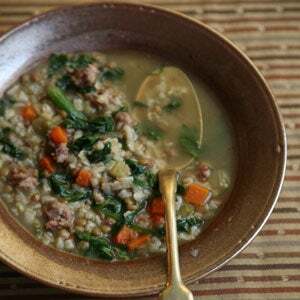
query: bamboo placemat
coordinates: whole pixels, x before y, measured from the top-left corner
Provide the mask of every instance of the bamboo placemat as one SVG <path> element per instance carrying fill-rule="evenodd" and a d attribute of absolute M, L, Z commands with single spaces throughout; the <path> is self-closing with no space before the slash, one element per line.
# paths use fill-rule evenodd
<path fill-rule="evenodd" d="M 246 250 L 220 270 L 191 286 L 196 299 L 300 299 L 300 154 L 300 1 L 280 0 L 152 0 L 151 3 L 174 9 L 201 20 L 225 35 L 243 50 L 254 62 L 262 72 L 267 80 L 275 96 L 285 122 L 288 138 L 288 155 L 287 170 L 284 187 L 279 201 L 270 219 L 259 235 Z M 87 299 L 89 298 L 68 294 L 56 289 L 50 288 L 22 276 L 4 265 L 0 264 L 0 299 Z M 6 31 L 32 16 L 58 6 L 79 3 L 85 1 L 63 0 L 0 0 L 0 34 Z"/>

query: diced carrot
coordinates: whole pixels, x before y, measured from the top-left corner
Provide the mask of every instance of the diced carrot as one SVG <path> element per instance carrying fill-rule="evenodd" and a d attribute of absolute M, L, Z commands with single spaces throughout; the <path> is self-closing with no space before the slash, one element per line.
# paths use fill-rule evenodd
<path fill-rule="evenodd" d="M 134 239 L 138 236 L 137 232 L 136 232 L 127 226 L 123 226 L 116 236 L 115 238 L 115 242 L 119 244 L 127 245 L 129 242 L 130 241 Z"/>
<path fill-rule="evenodd" d="M 186 192 L 184 196 L 184 200 L 189 203 L 190 203 L 196 206 L 200 206 L 204 205 L 206 201 L 207 201 L 211 194 L 209 190 L 197 184 L 190 184 L 187 188 Z"/>
<path fill-rule="evenodd" d="M 134 239 L 129 241 L 127 245 L 127 246 L 129 250 L 134 250 L 138 248 L 139 248 L 144 245 L 148 242 L 149 242 L 150 238 L 149 235 L 142 235 Z"/>
<path fill-rule="evenodd" d="M 24 119 L 25 120 L 31 122 L 37 117 L 37 113 L 35 109 L 32 105 L 26 105 L 28 106 L 24 106 L 21 110 L 21 114 Z"/>
<path fill-rule="evenodd" d="M 53 161 L 52 161 L 51 157 L 47 156 L 44 156 L 44 157 L 40 159 L 39 163 L 42 168 L 50 173 L 53 173 L 55 169 L 53 165 Z"/>
<path fill-rule="evenodd" d="M 64 128 L 58 126 L 53 128 L 52 127 L 50 134 L 50 139 L 56 144 L 67 143 L 68 141 L 67 133 L 66 132 Z"/>
<path fill-rule="evenodd" d="M 152 223 L 156 226 L 159 226 L 163 224 L 164 222 L 164 217 L 160 215 L 151 215 L 151 219 Z"/>
<path fill-rule="evenodd" d="M 83 169 L 79 171 L 76 177 L 75 181 L 79 186 L 84 187 L 88 187 L 91 183 L 92 173 L 88 170 Z"/>
<path fill-rule="evenodd" d="M 161 197 L 157 197 L 151 200 L 148 210 L 151 216 L 155 215 L 164 216 L 165 209 L 164 206 L 163 199 Z"/>

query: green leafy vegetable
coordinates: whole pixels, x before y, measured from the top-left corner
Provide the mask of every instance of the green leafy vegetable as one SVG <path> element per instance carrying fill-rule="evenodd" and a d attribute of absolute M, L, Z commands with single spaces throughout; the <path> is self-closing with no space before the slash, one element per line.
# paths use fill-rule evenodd
<path fill-rule="evenodd" d="M 76 119 L 69 117 L 63 123 L 65 127 L 69 128 L 80 129 L 86 132 L 89 132 L 103 134 L 108 133 L 113 131 L 115 127 L 115 124 L 113 118 L 109 117 L 99 117 L 91 121 L 83 120 L 76 121 Z"/>
<path fill-rule="evenodd" d="M 12 97 L 5 95 L 7 96 L 3 96 L 0 100 L 0 116 L 4 116 L 5 112 L 6 109 L 12 106 L 15 102 L 15 101 Z"/>
<path fill-rule="evenodd" d="M 53 173 L 49 178 L 49 184 L 53 192 L 58 195 L 66 199 L 67 201 L 72 202 L 84 200 L 91 197 L 92 193 L 90 189 L 84 188 L 72 188 L 72 184 L 71 183 L 72 179 L 71 176 L 65 174 L 59 173 Z"/>
<path fill-rule="evenodd" d="M 111 132 L 114 130 L 115 125 L 114 121 L 112 117 L 99 117 L 89 122 L 88 123 L 86 129 L 87 131 L 100 133 L 103 134 Z"/>
<path fill-rule="evenodd" d="M 68 59 L 67 55 L 63 54 L 51 54 L 51 55 L 48 62 L 48 76 L 50 77 L 54 75 L 54 74 L 62 69 L 67 65 Z"/>
<path fill-rule="evenodd" d="M 57 80 L 56 85 L 59 88 L 63 91 L 69 90 L 71 89 L 72 91 L 74 83 L 73 82 L 70 75 L 66 74 L 64 75 L 60 78 Z"/>
<path fill-rule="evenodd" d="M 11 142 L 9 138 L 9 134 L 11 130 L 10 128 L 5 128 L 0 131 L 0 143 L 2 146 L 2 147 L 1 151 L 6 154 L 10 156 L 19 160 L 21 160 L 25 159 L 26 155 L 26 154 L 23 150 L 19 149 Z"/>
<path fill-rule="evenodd" d="M 85 241 L 89 242 L 89 247 L 84 253 L 84 255 L 89 257 L 96 258 L 100 258 L 108 260 L 118 259 L 123 260 L 128 260 L 130 257 L 126 250 L 123 249 L 114 245 L 112 245 L 108 239 L 103 237 L 97 237 L 85 232 L 76 232 L 76 236 L 79 241 Z"/>
<path fill-rule="evenodd" d="M 103 69 L 101 75 L 101 80 L 115 81 L 120 80 L 121 80 L 125 73 L 124 70 L 119 67 L 111 68 L 107 68 L 107 67 Z"/>
<path fill-rule="evenodd" d="M 183 150 L 187 153 L 191 155 L 196 158 L 198 158 L 202 151 L 200 146 L 199 139 L 199 133 L 197 129 L 188 127 L 189 126 L 183 125 L 182 125 L 179 137 L 179 143 Z"/>
<path fill-rule="evenodd" d="M 177 219 L 176 223 L 177 225 L 177 231 L 180 232 L 190 233 L 192 227 L 194 226 L 201 227 L 204 223 L 204 222 L 201 218 L 194 216 L 190 217 L 181 219 Z M 165 236 L 165 228 L 161 226 L 150 230 L 153 231 L 148 233 L 161 238 Z M 136 229 L 134 230 L 141 232 L 145 229 L 144 228 L 139 226 L 141 228 L 136 227 Z M 147 229 L 145 227 L 146 231 L 143 232 L 146 233 Z M 136 226 L 136 224 L 133 225 Z"/>
<path fill-rule="evenodd" d="M 107 196 L 104 202 L 100 204 L 98 204 L 94 206 L 95 210 L 99 211 L 105 215 L 105 216 L 110 217 L 118 221 L 120 221 L 123 216 L 122 211 L 123 213 L 123 208 L 122 204 L 120 200 L 111 196 Z"/>
<path fill-rule="evenodd" d="M 164 232 L 160 230 L 156 229 L 154 229 L 146 228 L 137 224 L 132 224 L 127 226 L 131 227 L 130 228 L 139 233 L 144 234 L 155 236 L 159 237 L 160 238 L 162 237 Z"/>
<path fill-rule="evenodd" d="M 66 74 L 57 80 L 56 85 L 59 88 L 64 91 L 69 91 L 75 93 L 75 92 L 84 94 L 92 92 L 96 90 L 95 87 L 86 85 L 82 86 L 79 86 L 75 84 L 70 75 Z"/>
<path fill-rule="evenodd" d="M 77 110 L 72 103 L 66 96 L 60 88 L 54 86 L 48 87 L 48 94 L 50 98 L 56 107 L 63 110 L 68 113 L 68 118 L 64 121 L 64 125 L 68 128 L 72 128 L 79 129 L 91 132 L 96 132 L 102 134 L 113 131 L 114 129 L 114 122 L 113 118 L 109 117 L 99 117 L 91 121 L 88 121 L 86 116 L 81 112 Z"/>
<path fill-rule="evenodd" d="M 141 201 L 141 202 L 136 210 L 128 212 L 126 212 L 124 222 L 128 225 L 133 224 L 135 217 L 142 211 L 146 208 L 147 202 L 147 201 L 143 200 L 145 201 Z"/>
<path fill-rule="evenodd" d="M 142 102 L 138 101 L 133 101 L 132 104 L 133 107 L 146 108 L 148 108 L 148 105 Z"/>
<path fill-rule="evenodd" d="M 75 69 L 81 69 L 85 68 L 90 64 L 94 62 L 94 58 L 90 55 L 86 54 L 81 54 L 73 58 L 68 61 L 68 67 Z"/>
<path fill-rule="evenodd" d="M 184 232 L 189 233 L 191 229 L 191 227 L 195 226 L 199 227 L 203 225 L 204 221 L 200 218 L 195 216 L 191 216 L 193 217 L 190 217 L 182 219 L 178 219 L 177 222 L 177 230 L 180 232 Z"/>
<path fill-rule="evenodd" d="M 173 96 L 172 96 L 169 103 L 165 106 L 164 105 L 163 110 L 167 112 L 171 112 L 175 110 L 176 110 L 182 106 L 182 100 L 180 98 Z"/>
<path fill-rule="evenodd" d="M 109 142 L 105 144 L 103 149 L 99 150 L 95 150 L 88 154 L 87 153 L 87 157 L 90 163 L 98 163 L 102 161 L 107 161 L 108 157 L 108 156 L 111 152 L 111 143 Z"/>
<path fill-rule="evenodd" d="M 49 59 L 48 64 L 48 76 L 50 77 L 54 75 L 57 72 L 67 67 L 72 69 L 76 69 L 85 68 L 95 60 L 89 55 L 85 54 L 81 54 L 77 56 L 72 58 L 68 58 L 68 56 L 64 54 L 52 54 Z"/>
<path fill-rule="evenodd" d="M 151 122 L 147 121 L 145 122 L 144 122 L 139 125 L 138 129 L 141 133 L 142 134 L 146 136 L 150 139 L 156 141 L 157 141 L 163 138 L 164 137 L 164 133 L 162 129 L 161 129 L 157 126 Z"/>
<path fill-rule="evenodd" d="M 73 122 L 78 124 L 78 126 L 82 126 L 84 127 L 87 121 L 87 119 L 85 115 L 77 110 L 76 109 L 72 103 L 63 92 L 60 88 L 54 86 L 50 86 L 48 89 L 48 95 L 56 107 L 63 110 L 67 113 L 68 113 L 69 117 Z"/>
<path fill-rule="evenodd" d="M 182 184 L 178 184 L 177 187 L 177 194 L 182 195 L 185 193 L 185 188 Z"/>
<path fill-rule="evenodd" d="M 125 161 L 128 166 L 130 167 L 132 175 L 139 175 L 144 173 L 146 169 L 146 167 L 139 164 L 137 163 L 139 162 L 130 159 L 126 159 Z"/>
<path fill-rule="evenodd" d="M 71 142 L 68 146 L 72 152 L 79 152 L 82 150 L 91 150 L 93 146 L 99 139 L 99 134 L 91 134 L 87 135 L 84 135 L 81 137 L 77 139 L 72 143 Z"/>
<path fill-rule="evenodd" d="M 158 183 L 157 176 L 148 170 L 146 170 L 142 176 L 137 176 L 139 175 L 134 176 L 133 184 L 134 182 L 134 184 L 143 188 L 147 188 L 150 189 L 154 188 L 157 184 Z"/>

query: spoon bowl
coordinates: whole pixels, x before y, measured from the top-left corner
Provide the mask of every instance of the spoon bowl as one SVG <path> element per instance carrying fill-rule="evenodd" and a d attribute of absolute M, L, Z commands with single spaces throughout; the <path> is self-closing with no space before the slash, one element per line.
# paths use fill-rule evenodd
<path fill-rule="evenodd" d="M 178 135 L 183 124 L 194 129 L 199 135 L 199 144 L 201 144 L 203 133 L 203 119 L 199 100 L 192 83 L 186 74 L 181 70 L 173 66 L 169 66 L 156 70 L 145 78 L 139 89 L 136 97 L 136 101 L 144 105 L 136 106 L 134 114 L 137 119 L 142 122 L 145 120 L 155 123 L 164 133 L 164 141 L 172 143 L 176 143 L 178 139 Z M 191 155 L 182 150 L 180 150 L 166 157 L 168 168 L 181 169 L 190 164 L 193 159 Z M 156 152 L 154 151 L 150 154 L 155 158 L 159 159 Z"/>

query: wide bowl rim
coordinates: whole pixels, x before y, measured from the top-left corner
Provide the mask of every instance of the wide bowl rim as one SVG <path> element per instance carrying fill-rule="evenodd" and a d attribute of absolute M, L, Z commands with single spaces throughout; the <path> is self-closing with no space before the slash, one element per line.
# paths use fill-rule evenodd
<path fill-rule="evenodd" d="M 257 235 L 268 219 L 272 212 L 277 202 L 283 184 L 286 166 L 287 154 L 287 143 L 285 130 L 283 121 L 278 108 L 275 98 L 262 74 L 251 60 L 229 39 L 217 31 L 201 21 L 174 10 L 150 4 L 142 4 L 132 1 L 119 1 L 115 0 L 109 1 L 105 0 L 101 0 L 96 3 L 84 3 L 55 8 L 38 15 L 34 16 L 5 33 L 0 38 L 0 44 L 16 33 L 31 25 L 59 12 L 68 12 L 86 7 L 108 7 L 112 8 L 115 7 L 134 8 L 143 12 L 141 8 L 171 15 L 185 21 L 205 29 L 207 33 L 227 44 L 250 70 L 255 77 L 255 79 L 259 81 L 265 92 L 274 115 L 280 141 L 281 141 L 279 170 L 270 198 L 271 199 L 261 215 L 260 219 L 254 224 L 245 239 L 240 243 L 228 254 L 223 257 L 221 261 L 217 261 L 215 264 L 211 265 L 209 270 L 201 275 L 194 274 L 192 278 L 186 278 L 185 283 L 191 283 L 198 279 L 202 278 L 219 269 L 232 259 L 247 247 Z M 12 258 L 5 255 L 0 250 L 0 259 L 9 266 L 15 270 L 33 279 L 53 287 L 80 294 L 84 294 L 89 296 L 112 297 L 134 297 L 149 296 L 157 293 L 157 290 L 128 293 L 126 295 L 118 293 L 112 294 L 66 284 L 62 284 L 50 280 L 46 277 L 43 278 L 20 265 L 17 264 Z"/>

